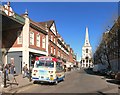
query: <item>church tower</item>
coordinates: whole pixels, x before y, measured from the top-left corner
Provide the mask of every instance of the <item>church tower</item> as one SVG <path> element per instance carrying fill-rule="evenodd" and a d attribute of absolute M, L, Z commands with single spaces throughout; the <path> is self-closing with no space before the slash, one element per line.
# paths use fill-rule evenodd
<path fill-rule="evenodd" d="M 90 44 L 89 40 L 88 27 L 86 27 L 86 33 L 84 46 L 82 48 L 82 55 L 81 64 L 83 68 L 85 68 L 92 67 L 93 63 L 92 65 L 92 48 Z"/>

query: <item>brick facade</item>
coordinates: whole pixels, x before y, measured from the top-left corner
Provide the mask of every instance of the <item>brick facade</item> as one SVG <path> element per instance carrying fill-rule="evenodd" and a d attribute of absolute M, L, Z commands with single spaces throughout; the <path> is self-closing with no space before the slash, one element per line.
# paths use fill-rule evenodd
<path fill-rule="evenodd" d="M 2 36 L 3 36 L 2 48 L 8 48 L 7 53 L 8 51 L 8 55 L 6 58 L 6 62 L 9 63 L 8 61 L 9 61 L 12 56 L 13 60 L 15 57 L 15 62 L 18 62 L 16 63 L 15 63 L 18 68 L 19 66 L 21 70 L 19 70 L 17 71 L 22 71 L 22 67 L 26 64 L 28 64 L 28 67 L 30 67 L 32 61 L 36 59 L 34 58 L 37 56 L 52 56 L 57 58 L 63 61 L 63 63 L 69 62 L 74 63 L 73 59 L 73 55 L 74 53 L 72 49 L 69 45 L 67 45 L 63 39 L 59 34 L 56 27 L 55 21 L 51 20 L 52 21 L 40 22 L 35 22 L 30 19 L 27 12 L 21 16 L 18 15 L 20 20 L 24 20 L 24 25 L 19 25 L 19 27 L 7 30 L 6 32 L 5 30 Z M 19 55 L 18 57 L 17 53 L 18 51 Z M 5 21 L 5 25 L 7 22 L 8 21 Z M 15 22 L 14 19 L 12 22 Z M 11 25 L 13 28 L 12 24 L 11 22 Z M 15 19 L 17 20 L 16 17 Z M 21 72 L 17 72 L 19 73 Z"/>

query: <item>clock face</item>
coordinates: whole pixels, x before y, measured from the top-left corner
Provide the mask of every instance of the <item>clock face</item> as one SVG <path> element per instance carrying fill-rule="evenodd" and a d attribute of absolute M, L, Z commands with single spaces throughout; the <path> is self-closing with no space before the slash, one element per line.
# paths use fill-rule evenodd
<path fill-rule="evenodd" d="M 50 28 L 51 31 L 56 35 L 55 23 L 54 25 L 54 22 Z"/>

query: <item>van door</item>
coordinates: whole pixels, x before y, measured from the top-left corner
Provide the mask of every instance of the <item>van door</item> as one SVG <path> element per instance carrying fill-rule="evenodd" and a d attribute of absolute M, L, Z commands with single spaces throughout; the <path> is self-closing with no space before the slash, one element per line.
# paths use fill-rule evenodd
<path fill-rule="evenodd" d="M 58 80 L 63 80 L 64 76 L 65 76 L 63 67 L 58 63 L 56 65 L 56 75 Z"/>

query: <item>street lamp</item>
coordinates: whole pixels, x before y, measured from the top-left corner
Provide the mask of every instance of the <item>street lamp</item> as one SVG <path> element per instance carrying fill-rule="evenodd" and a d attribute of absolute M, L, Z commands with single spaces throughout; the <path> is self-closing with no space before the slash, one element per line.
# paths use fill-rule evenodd
<path fill-rule="evenodd" d="M 29 80 L 31 83 L 31 72 L 32 74 L 31 70 L 32 72 L 31 63 L 33 55 L 31 54 L 30 53 L 29 59 L 30 63 L 29 61 Z"/>

